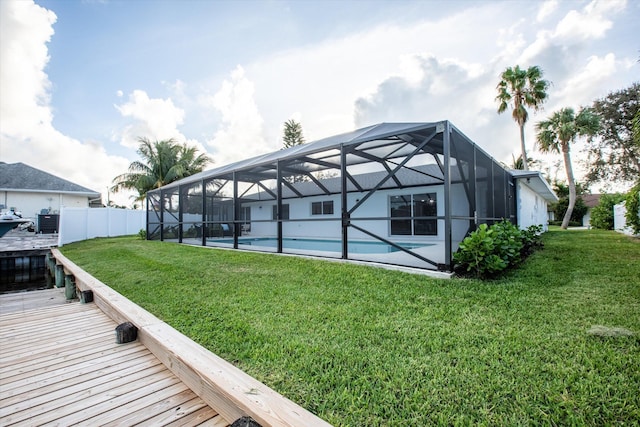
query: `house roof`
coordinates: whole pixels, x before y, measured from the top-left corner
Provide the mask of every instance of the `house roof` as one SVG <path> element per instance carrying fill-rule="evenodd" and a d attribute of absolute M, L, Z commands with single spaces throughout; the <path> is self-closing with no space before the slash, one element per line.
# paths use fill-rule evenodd
<path fill-rule="evenodd" d="M 432 150 L 442 153 L 442 132 L 447 121 L 429 123 L 380 123 L 352 131 L 254 157 L 198 173 L 166 185 L 164 189 L 195 182 L 209 178 L 230 178 L 233 172 L 250 173 L 263 179 L 275 179 L 275 164 L 279 161 L 291 161 L 288 172 L 283 176 L 292 176 L 302 172 L 314 172 L 329 169 L 334 165 L 339 169 L 340 161 L 340 146 L 360 146 L 360 151 L 365 151 L 370 155 L 382 157 L 386 159 L 401 158 L 413 152 L 416 147 L 409 142 L 429 138 Z M 347 165 L 368 164 L 371 160 L 355 155 L 348 154 L 346 160 Z M 453 133 L 462 135 L 453 125 L 449 123 Z"/>
<path fill-rule="evenodd" d="M 470 140 L 452 124 L 446 120 L 437 122 L 407 123 L 381 123 L 285 149 L 247 159 L 198 173 L 164 186 L 162 190 L 173 189 L 186 184 L 198 183 L 203 180 L 219 179 L 232 181 L 253 182 L 276 179 L 279 172 L 284 177 L 302 175 L 329 170 L 339 170 L 342 162 L 341 155 L 345 155 L 344 162 L 348 166 L 370 165 L 375 159 L 393 163 L 395 159 L 410 157 L 415 152 L 416 148 L 428 143 L 424 150 L 440 157 L 445 153 L 444 133 L 448 127 L 450 134 L 450 144 L 460 147 L 457 143 L 464 141 L 496 163 L 488 154 Z M 437 165 L 427 165 L 402 168 L 392 180 L 378 188 L 400 186 L 425 185 L 443 182 L 443 174 Z M 307 195 L 326 194 L 339 190 L 340 180 L 331 178 L 321 180 L 325 187 L 321 189 L 317 182 L 305 182 L 288 185 L 283 191 L 283 198 L 291 197 L 297 192 Z M 540 173 L 535 171 L 514 171 L 507 171 L 517 179 L 522 178 L 527 185 L 548 201 L 557 202 L 558 198 Z M 346 191 L 355 191 L 353 180 L 365 182 L 358 182 L 361 189 L 372 189 L 387 173 L 360 171 L 360 174 L 351 174 Z M 466 155 L 469 162 L 474 154 L 458 152 L 462 159 Z M 457 172 L 450 171 L 452 181 L 460 179 Z M 279 164 L 284 166 L 278 171 Z"/>
<path fill-rule="evenodd" d="M 548 202 L 553 203 L 558 202 L 558 198 L 540 171 L 510 170 L 510 172 L 515 179 L 519 180 L 529 187 L 534 191 L 539 194 Z"/>
<path fill-rule="evenodd" d="M 70 194 L 95 198 L 100 197 L 100 193 L 58 177 L 20 162 L 11 164 L 0 162 L 0 191 L 31 192 L 60 193 Z"/>
<path fill-rule="evenodd" d="M 601 194 L 584 194 L 580 196 L 587 207 L 592 208 L 598 205 L 600 200 Z"/>
<path fill-rule="evenodd" d="M 400 170 L 395 174 L 395 178 L 402 183 L 402 188 L 443 184 L 444 182 L 444 176 L 438 165 L 434 164 L 429 164 L 408 168 L 404 168 Z M 388 173 L 383 171 L 355 174 L 353 178 L 361 188 L 357 189 L 352 181 L 347 181 L 347 192 L 360 191 L 367 191 L 375 187 L 380 184 L 380 189 L 397 188 L 397 185 L 393 179 L 389 179 L 381 184 L 382 180 L 388 176 Z M 340 176 L 321 179 L 323 187 L 328 191 L 323 191 L 314 183 L 309 181 L 292 183 L 292 187 L 299 193 L 308 196 L 340 193 L 342 184 Z M 282 196 L 284 199 L 298 197 L 291 188 L 286 187 L 282 189 Z M 257 200 L 261 199 L 261 192 L 245 195 L 243 199 L 252 199 Z M 459 177 L 456 172 L 454 179 Z M 267 195 L 266 200 L 270 199 Z"/>

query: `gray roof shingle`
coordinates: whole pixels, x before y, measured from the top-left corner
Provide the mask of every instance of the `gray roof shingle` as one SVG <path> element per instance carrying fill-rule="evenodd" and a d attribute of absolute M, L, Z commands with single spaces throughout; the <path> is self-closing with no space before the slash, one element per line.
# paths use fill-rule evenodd
<path fill-rule="evenodd" d="M 0 191 L 35 191 L 46 192 L 69 193 L 97 198 L 101 195 L 98 192 L 76 184 L 25 164 L 23 163 L 17 163 L 9 164 L 4 162 L 0 162 Z"/>

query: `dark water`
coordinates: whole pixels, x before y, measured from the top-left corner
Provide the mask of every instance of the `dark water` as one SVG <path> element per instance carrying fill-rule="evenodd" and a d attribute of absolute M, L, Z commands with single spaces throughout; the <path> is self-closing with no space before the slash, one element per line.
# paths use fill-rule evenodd
<path fill-rule="evenodd" d="M 53 282 L 46 268 L 46 257 L 43 255 L 33 255 L 29 256 L 0 258 L 0 294 L 30 290 L 34 290 L 50 288 L 53 286 Z"/>

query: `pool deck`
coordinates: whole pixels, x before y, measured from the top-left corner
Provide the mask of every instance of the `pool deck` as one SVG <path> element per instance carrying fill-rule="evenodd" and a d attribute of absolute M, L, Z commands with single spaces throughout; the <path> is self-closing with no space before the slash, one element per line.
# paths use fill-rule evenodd
<path fill-rule="evenodd" d="M 401 251 L 386 253 L 380 253 L 350 254 L 348 259 L 343 259 L 340 252 L 284 248 L 282 253 L 277 253 L 275 247 L 254 245 L 239 245 L 239 249 L 233 249 L 232 244 L 215 244 L 210 242 L 207 246 L 202 246 L 202 239 L 183 238 L 182 244 L 214 249 L 268 253 L 283 256 L 299 256 L 327 261 L 355 264 L 427 276 L 440 279 L 449 279 L 453 277 L 453 272 L 438 271 L 432 266 Z M 422 256 L 443 263 L 444 242 L 434 241 L 412 251 Z M 179 243 L 178 239 L 165 239 L 165 242 Z"/>

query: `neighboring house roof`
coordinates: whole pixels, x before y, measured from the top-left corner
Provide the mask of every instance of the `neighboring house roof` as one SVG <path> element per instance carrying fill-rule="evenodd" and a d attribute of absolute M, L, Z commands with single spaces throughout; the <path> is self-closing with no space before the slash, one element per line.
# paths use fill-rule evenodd
<path fill-rule="evenodd" d="M 584 203 L 588 208 L 592 208 L 598 205 L 600 200 L 601 194 L 584 194 L 580 196 L 582 199 Z"/>
<path fill-rule="evenodd" d="M 522 182 L 544 198 L 548 202 L 553 203 L 558 202 L 558 198 L 547 181 L 545 180 L 540 171 L 510 170 L 510 172 L 514 178 Z"/>
<path fill-rule="evenodd" d="M 9 164 L 4 162 L 0 162 L 0 191 L 31 192 L 60 193 L 84 196 L 91 198 L 97 198 L 101 196 L 99 192 L 94 191 L 30 166 L 23 163 L 17 163 Z"/>

